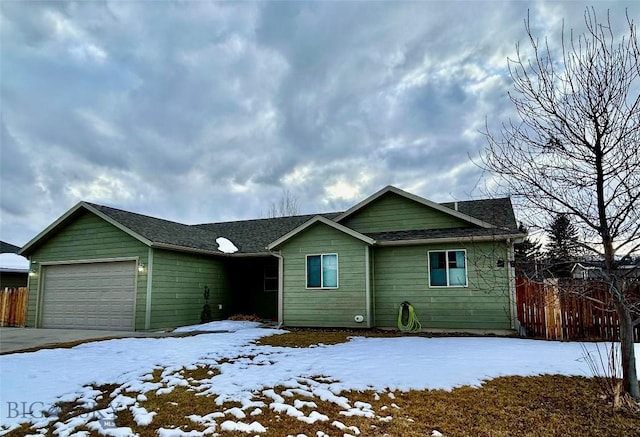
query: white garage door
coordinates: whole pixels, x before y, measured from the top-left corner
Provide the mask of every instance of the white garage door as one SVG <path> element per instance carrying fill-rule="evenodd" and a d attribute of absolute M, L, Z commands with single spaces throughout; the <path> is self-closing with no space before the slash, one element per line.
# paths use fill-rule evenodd
<path fill-rule="evenodd" d="M 111 262 L 44 266 L 44 286 L 41 325 L 46 328 L 77 328 L 88 329 L 133 330 L 135 289 L 135 261 Z"/>

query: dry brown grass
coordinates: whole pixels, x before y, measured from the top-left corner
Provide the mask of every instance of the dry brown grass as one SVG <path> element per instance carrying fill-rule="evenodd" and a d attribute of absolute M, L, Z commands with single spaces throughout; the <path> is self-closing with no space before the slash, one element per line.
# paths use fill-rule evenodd
<path fill-rule="evenodd" d="M 355 329 L 351 330 L 345 329 L 305 329 L 287 328 L 289 332 L 261 338 L 254 343 L 261 345 L 302 348 L 323 344 L 324 345 L 331 345 L 349 342 L 350 337 L 362 336 L 371 337 L 397 337 L 410 335 L 415 336 L 426 336 L 429 334 L 404 334 L 398 331 L 375 329 Z"/>
<path fill-rule="evenodd" d="M 450 391 L 434 390 L 376 393 L 372 391 L 341 393 L 353 406 L 357 401 L 371 404 L 372 418 L 344 416 L 343 408 L 334 403 L 299 395 L 287 396 L 283 387 L 275 387 L 275 392 L 282 395 L 290 406 L 296 401 L 313 402 L 316 406 L 303 406 L 298 409 L 308 415 L 312 410 L 327 416 L 329 420 L 308 424 L 284 413 L 277 413 L 267 406 L 273 401 L 262 394 L 256 394 L 255 401 L 262 400 L 266 405 L 258 416 L 250 416 L 253 407 L 245 410 L 247 417 L 240 420 L 228 415 L 217 421 L 231 420 L 250 423 L 256 420 L 268 430 L 260 436 L 280 436 L 304 434 L 310 437 L 321 431 L 329 435 L 344 434 L 332 423 L 337 420 L 348 427 L 357 427 L 363 436 L 390 436 L 417 437 L 429 436 L 434 429 L 448 436 L 481 436 L 485 437 L 528 436 L 553 436 L 574 437 L 595 436 L 628 437 L 640 435 L 640 417 L 612 411 L 611 407 L 599 399 L 599 389 L 592 379 L 584 378 L 546 375 L 537 377 L 505 377 L 487 381 L 481 388 L 463 387 Z M 118 412 L 117 426 L 127 426 L 143 437 L 158 436 L 156 431 L 159 427 L 204 431 L 205 427 L 188 419 L 193 414 L 203 416 L 215 412 L 223 413 L 233 407 L 241 407 L 236 403 L 216 404 L 214 396 L 200 395 L 196 383 L 195 387 L 177 387 L 169 394 L 146 393 L 146 401 L 139 401 L 140 406 L 157 413 L 150 426 L 138 426 L 129 410 Z M 215 369 L 199 368 L 184 372 L 185 378 L 195 381 L 212 378 Z M 61 421 L 66 420 L 78 414 L 89 412 L 70 402 L 62 406 Z M 18 437 L 34 431 L 26 426 L 7 435 Z M 245 436 L 259 433 L 222 432 L 218 431 L 221 436 Z M 96 387 L 106 394 L 116 386 Z M 380 419 L 391 416 L 388 422 Z M 154 379 L 159 382 L 159 371 Z M 125 393 L 135 398 L 136 393 Z M 106 408 L 106 403 L 96 408 Z M 51 427 L 47 435 L 53 435 Z"/>
<path fill-rule="evenodd" d="M 116 425 L 129 427 L 142 437 L 157 436 L 158 428 L 204 431 L 206 426 L 188 419 L 192 415 L 203 416 L 218 412 L 216 433 L 223 437 L 306 435 L 315 437 L 319 431 L 332 436 L 355 433 L 356 428 L 362 436 L 382 436 L 425 437 L 437 430 L 447 437 L 465 437 L 550 436 L 575 437 L 596 436 L 627 437 L 640 436 L 640 415 L 613 410 L 610 405 L 601 399 L 599 386 L 593 379 L 552 375 L 529 377 L 509 376 L 486 381 L 481 387 L 461 387 L 451 391 L 431 390 L 400 392 L 353 391 L 341 393 L 353 407 L 358 401 L 369 404 L 370 417 L 346 417 L 344 408 L 332 402 L 289 391 L 284 387 L 273 387 L 289 406 L 298 401 L 297 410 L 308 416 L 313 411 L 325 415 L 328 419 L 310 424 L 268 407 L 273 400 L 263 392 L 254 393 L 253 401 L 265 403 L 258 414 L 252 415 L 256 407 L 244 408 L 245 418 L 237 419 L 227 410 L 242 407 L 234 402 L 218 405 L 215 396 L 203 394 L 201 381 L 209 380 L 214 386 L 219 371 L 215 366 L 182 369 L 179 373 L 190 385 L 176 387 L 168 394 L 144 393 L 146 398 L 138 398 L 138 406 L 156 414 L 149 426 L 138 426 L 129 409 L 117 413 Z M 290 333 L 263 338 L 258 344 L 278 346 L 303 347 L 320 344 L 336 344 L 348 341 L 351 336 L 364 335 L 363 331 L 327 330 L 295 330 Z M 219 426 L 225 419 L 248 424 L 255 420 L 268 430 L 263 433 L 221 432 Z M 61 404 L 61 422 L 80 414 L 90 414 L 75 403 Z M 116 385 L 95 387 L 103 393 L 103 399 L 95 410 L 106 408 Z M 8 434 L 12 437 L 22 436 L 35 431 L 26 425 Z M 365 333 L 370 336 L 397 336 L 403 334 L 373 330 Z M 153 382 L 162 382 L 162 368 L 153 373 Z M 53 436 L 54 427 L 50 426 L 45 435 Z M 123 393 L 136 399 L 138 393 Z M 312 379 L 327 382 L 319 376 Z M 342 430 L 341 426 L 354 428 Z"/>

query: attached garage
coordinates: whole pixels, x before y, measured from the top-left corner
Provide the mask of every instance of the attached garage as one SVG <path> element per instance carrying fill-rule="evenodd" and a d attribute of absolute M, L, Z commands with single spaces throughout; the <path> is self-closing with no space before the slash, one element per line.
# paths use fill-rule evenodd
<path fill-rule="evenodd" d="M 43 328 L 73 328 L 119 330 L 134 330 L 136 279 L 136 261 L 127 261 L 47 265 L 43 267 L 43 282 L 41 322 Z"/>
<path fill-rule="evenodd" d="M 123 331 L 164 329 L 198 323 L 204 303 L 204 287 L 209 288 L 213 318 L 222 318 L 229 307 L 229 291 L 225 270 L 225 254 L 217 250 L 216 234 L 193 227 L 98 205 L 81 202 L 46 229 L 20 251 L 29 258 L 30 265 L 27 326 L 44 328 L 123 330 Z"/>

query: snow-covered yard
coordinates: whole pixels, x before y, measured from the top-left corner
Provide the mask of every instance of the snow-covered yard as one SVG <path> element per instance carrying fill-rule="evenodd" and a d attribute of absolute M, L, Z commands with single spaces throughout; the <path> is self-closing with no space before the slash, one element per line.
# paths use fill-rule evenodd
<path fill-rule="evenodd" d="M 166 436 L 214 434 L 226 430 L 244 431 L 254 436 L 266 431 L 260 420 L 261 412 L 270 409 L 308 423 L 327 421 L 328 417 L 315 409 L 313 403 L 289 400 L 286 395 L 299 394 L 336 404 L 345 417 L 374 415 L 368 403 L 351 401 L 340 394 L 345 390 L 374 390 L 382 396 L 395 390 L 448 389 L 464 385 L 479 385 L 482 381 L 500 376 L 552 374 L 592 376 L 581 344 L 504 338 L 427 338 L 421 337 L 375 338 L 356 337 L 347 343 L 307 348 L 288 348 L 256 345 L 251 342 L 261 337 L 284 332 L 265 328 L 254 322 L 216 322 L 192 329 L 229 332 L 209 333 L 180 338 L 130 338 L 86 343 L 70 349 L 51 349 L 0 356 L 2 414 L 0 435 L 24 422 L 38 423 L 41 428 L 56 428 L 59 435 L 72 435 L 80 427 L 107 435 L 122 436 L 134 435 L 131 429 L 107 426 L 115 411 L 129 410 L 138 424 L 153 426 L 154 414 L 140 405 L 150 393 L 161 396 L 179 387 L 194 386 L 194 379 L 185 377 L 185 369 L 209 368 L 217 370 L 197 381 L 197 391 L 202 395 L 210 395 L 218 406 L 232 400 L 241 406 L 206 415 L 195 415 L 184 419 L 200 431 L 160 428 L 157 434 Z M 90 410 L 101 401 L 101 393 L 92 388 L 105 384 L 118 384 L 107 408 L 57 424 L 55 402 L 78 400 Z M 338 420 L 331 424 L 340 435 L 356 435 L 360 430 L 350 429 Z M 278 394 L 273 387 L 286 387 Z M 587 344 L 588 348 L 596 349 L 596 344 Z M 640 357 L 640 345 L 635 346 Z"/>

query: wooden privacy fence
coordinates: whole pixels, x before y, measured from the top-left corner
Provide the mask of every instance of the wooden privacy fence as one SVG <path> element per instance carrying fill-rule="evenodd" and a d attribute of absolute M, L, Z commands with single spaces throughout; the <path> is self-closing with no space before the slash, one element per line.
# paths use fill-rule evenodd
<path fill-rule="evenodd" d="M 560 288 L 557 280 L 546 280 L 542 282 L 532 282 L 518 277 L 516 284 L 518 318 L 527 336 L 559 340 L 596 340 L 619 341 L 619 328 L 617 315 L 613 308 L 605 283 L 600 281 L 582 280 L 573 280 L 564 282 Z M 640 325 L 634 329 L 635 342 L 640 342 Z M 640 294 L 636 288 L 634 294 Z"/>
<path fill-rule="evenodd" d="M 5 288 L 0 290 L 0 326 L 25 326 L 26 322 L 27 301 L 28 289 L 27 287 L 20 287 L 18 288 Z"/>

